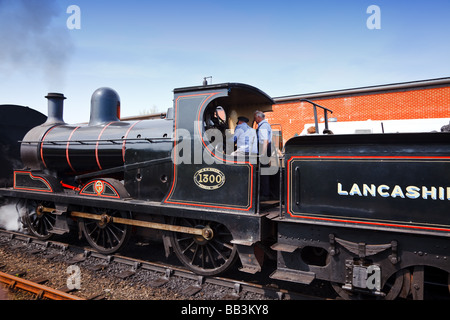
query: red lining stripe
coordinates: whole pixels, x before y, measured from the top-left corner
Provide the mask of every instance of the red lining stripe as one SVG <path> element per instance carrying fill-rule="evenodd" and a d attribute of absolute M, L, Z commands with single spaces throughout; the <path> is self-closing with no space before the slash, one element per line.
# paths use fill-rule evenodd
<path fill-rule="evenodd" d="M 28 171 L 14 171 L 14 189 L 21 190 L 34 191 L 38 191 L 50 193 L 53 193 L 53 190 L 49 182 L 45 179 L 41 177 L 35 176 L 30 172 Z M 17 173 L 24 174 L 28 174 L 32 180 L 41 180 L 48 188 L 47 190 L 41 189 L 34 189 L 30 188 L 18 187 L 16 185 L 16 175 Z"/>
<path fill-rule="evenodd" d="M 96 161 L 98 166 L 100 170 L 103 170 L 100 163 L 99 158 L 99 154 L 98 150 L 99 144 L 101 137 L 106 129 L 114 122 L 110 122 L 103 128 L 98 137 L 97 140 L 95 151 Z"/>
<path fill-rule="evenodd" d="M 445 231 L 449 232 L 450 230 L 450 229 L 431 227 L 416 226 L 397 224 L 382 223 L 374 222 L 368 222 L 351 220 L 339 219 L 325 218 L 313 217 L 305 216 L 293 215 L 291 214 L 292 217 L 297 218 L 324 221 L 336 222 L 351 223 L 355 224 L 372 225 L 390 227 L 404 228 L 411 229 L 431 230 L 434 231 Z"/>
<path fill-rule="evenodd" d="M 76 172 L 73 167 L 70 161 L 69 153 L 69 149 L 70 141 L 72 137 L 76 130 L 77 130 L 81 127 L 79 126 L 72 131 L 68 139 L 67 145 L 66 148 L 66 157 L 67 163 L 68 163 L 70 167 L 73 172 Z"/>
<path fill-rule="evenodd" d="M 42 139 L 40 143 L 40 154 L 43 165 L 44 163 L 45 168 L 48 168 L 45 162 L 43 152 L 43 147 L 44 141 L 49 133 L 54 129 L 60 126 L 53 126 L 55 127 L 50 128 L 45 134 Z"/>

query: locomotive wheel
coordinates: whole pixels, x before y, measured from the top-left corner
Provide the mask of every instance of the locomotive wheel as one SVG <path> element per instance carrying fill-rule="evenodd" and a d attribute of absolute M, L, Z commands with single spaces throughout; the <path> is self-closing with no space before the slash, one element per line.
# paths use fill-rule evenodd
<path fill-rule="evenodd" d="M 131 226 L 121 224 L 113 223 L 111 217 L 130 218 L 130 214 L 124 211 L 100 209 L 94 209 L 90 208 L 85 211 L 101 215 L 101 220 L 81 219 L 79 224 L 82 231 L 90 245 L 99 252 L 103 254 L 112 254 L 122 249 L 126 245 L 131 234 Z"/>
<path fill-rule="evenodd" d="M 338 295 L 342 298 L 346 300 L 355 300 L 374 299 L 395 300 L 399 295 L 403 287 L 404 279 L 404 270 L 401 270 L 390 277 L 384 286 L 381 291 L 386 295 L 383 297 L 378 297 L 367 294 L 356 292 L 351 292 L 342 288 L 342 285 L 338 283 L 332 283 L 332 286 Z"/>
<path fill-rule="evenodd" d="M 232 235 L 230 231 L 223 225 L 219 223 L 193 219 L 175 218 L 172 224 L 183 226 L 197 228 L 202 228 L 209 227 L 212 231 L 211 237 L 207 240 L 202 236 L 198 236 L 189 234 L 174 232 L 171 235 L 172 246 L 176 255 L 184 265 L 197 274 L 209 276 L 217 275 L 226 271 L 232 266 L 236 260 L 237 254 L 237 247 L 231 243 Z"/>
<path fill-rule="evenodd" d="M 42 240 L 47 240 L 51 238 L 53 234 L 49 232 L 54 228 L 56 221 L 56 215 L 52 213 L 45 211 L 44 208 L 54 208 L 53 204 L 48 202 L 28 200 L 26 203 L 24 216 L 22 216 L 22 220 L 31 234 Z"/>

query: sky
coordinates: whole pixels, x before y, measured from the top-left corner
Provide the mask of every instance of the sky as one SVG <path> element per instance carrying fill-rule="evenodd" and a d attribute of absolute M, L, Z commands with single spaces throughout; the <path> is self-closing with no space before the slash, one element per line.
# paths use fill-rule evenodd
<path fill-rule="evenodd" d="M 121 99 L 122 116 L 132 116 L 150 112 L 165 112 L 173 103 L 173 88 L 201 85 L 205 76 L 213 83 L 238 82 L 255 86 L 273 97 L 439 78 L 450 76 L 450 0 L 343 0 L 291 1 L 241 0 L 219 1 L 67 0 L 0 0 L 0 104 L 16 104 L 28 106 L 46 114 L 48 105 L 45 96 L 49 91 L 63 93 L 67 98 L 65 102 L 64 120 L 70 124 L 89 121 L 90 100 L 92 93 L 100 87 L 110 87 L 117 91 Z M 372 4 L 378 7 L 380 12 L 367 11 Z M 368 28 L 371 23 L 378 22 L 379 29 Z M 67 10 L 76 5 L 79 11 Z"/>

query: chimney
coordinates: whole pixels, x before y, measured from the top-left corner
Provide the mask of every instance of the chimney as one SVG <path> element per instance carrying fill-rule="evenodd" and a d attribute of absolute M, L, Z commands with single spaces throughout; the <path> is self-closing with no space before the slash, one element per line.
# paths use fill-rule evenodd
<path fill-rule="evenodd" d="M 49 99 L 48 100 L 48 117 L 46 123 L 45 121 L 45 125 L 52 124 L 63 124 L 65 123 L 63 119 L 63 109 L 64 101 L 66 98 L 63 94 L 59 93 L 48 93 L 48 94 L 45 98 Z"/>

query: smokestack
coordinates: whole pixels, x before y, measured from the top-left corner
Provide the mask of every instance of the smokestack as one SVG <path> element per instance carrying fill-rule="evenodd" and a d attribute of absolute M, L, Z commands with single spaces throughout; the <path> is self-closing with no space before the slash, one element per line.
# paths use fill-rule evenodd
<path fill-rule="evenodd" d="M 48 100 L 48 116 L 47 120 L 44 124 L 63 124 L 65 123 L 63 119 L 63 107 L 64 101 L 66 98 L 63 94 L 57 93 L 48 93 L 48 94 L 45 98 L 49 99 Z"/>

